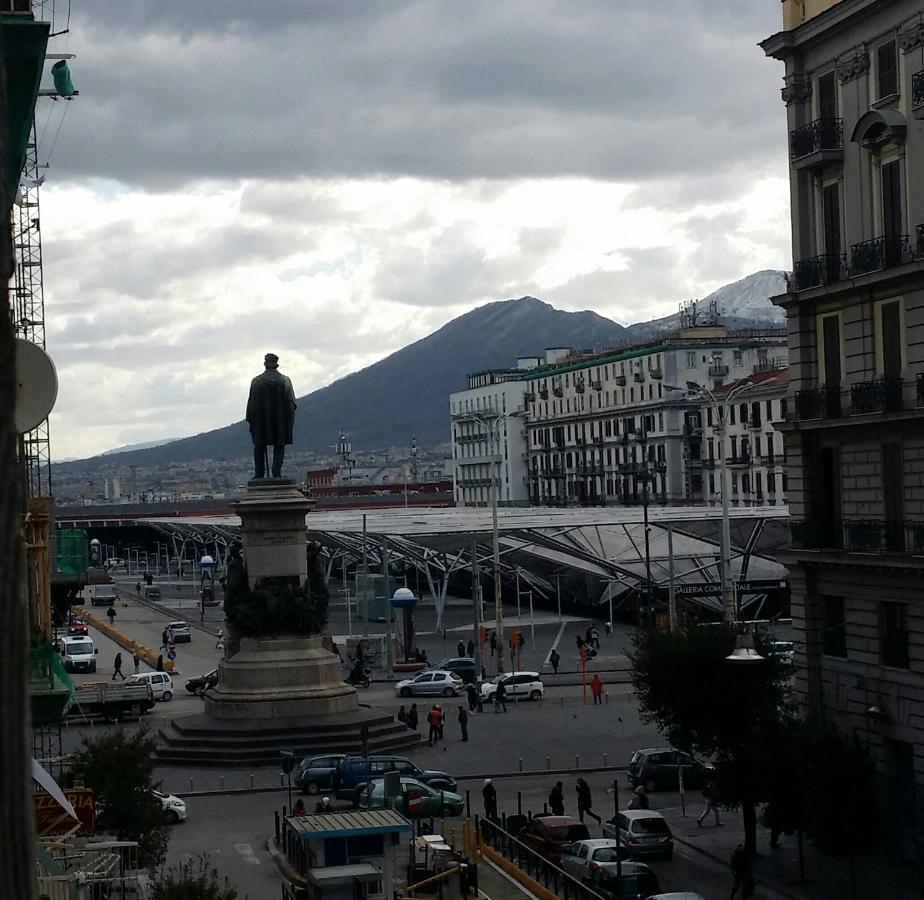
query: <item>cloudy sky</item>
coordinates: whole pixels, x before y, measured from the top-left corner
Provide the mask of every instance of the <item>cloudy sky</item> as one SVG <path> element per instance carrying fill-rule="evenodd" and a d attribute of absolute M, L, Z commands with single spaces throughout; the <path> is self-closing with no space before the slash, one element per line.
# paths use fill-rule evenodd
<path fill-rule="evenodd" d="M 276 351 L 300 395 L 377 360 L 481 303 L 530 294 L 567 309 L 591 309 L 622 322 L 645 320 L 758 269 L 790 267 L 785 122 L 779 65 L 764 58 L 755 42 L 779 29 L 780 4 L 769 0 L 663 0 L 657 4 L 609 0 L 445 0 L 328 0 L 101 2 L 74 0 L 69 34 L 53 39 L 50 50 L 78 54 L 70 66 L 81 97 L 70 103 L 39 100 L 40 155 L 51 163 L 41 198 L 49 349 L 58 365 L 61 391 L 51 425 L 54 456 L 85 456 L 117 445 L 194 433 L 241 419 L 247 386 L 267 350 Z"/>

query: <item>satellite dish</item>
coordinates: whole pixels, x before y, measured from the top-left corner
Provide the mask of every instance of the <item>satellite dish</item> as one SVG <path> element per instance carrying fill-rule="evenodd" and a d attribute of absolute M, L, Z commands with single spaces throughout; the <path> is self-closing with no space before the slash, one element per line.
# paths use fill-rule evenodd
<path fill-rule="evenodd" d="M 55 367 L 51 359 L 44 350 L 37 345 L 25 339 L 17 339 L 15 349 L 16 383 L 14 423 L 18 433 L 23 434 L 31 431 L 47 418 L 54 406 L 58 389 L 58 382 Z"/>

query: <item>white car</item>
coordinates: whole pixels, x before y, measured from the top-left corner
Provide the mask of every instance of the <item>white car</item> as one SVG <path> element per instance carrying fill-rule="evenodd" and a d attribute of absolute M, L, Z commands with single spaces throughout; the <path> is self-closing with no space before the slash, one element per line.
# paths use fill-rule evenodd
<path fill-rule="evenodd" d="M 174 686 L 169 673 L 153 671 L 130 676 L 127 680 L 128 683 L 146 683 L 150 685 L 154 699 L 168 702 L 172 699 L 174 692 Z"/>
<path fill-rule="evenodd" d="M 189 624 L 184 621 L 175 621 L 169 623 L 167 628 L 168 634 L 168 639 L 172 639 L 174 643 L 180 643 L 191 642 L 191 632 Z"/>
<path fill-rule="evenodd" d="M 589 878 L 592 872 L 598 869 L 610 869 L 614 874 L 617 870 L 617 853 L 624 860 L 629 859 L 625 849 L 621 849 L 618 840 L 607 838 L 597 838 L 578 841 L 563 847 L 561 853 L 560 867 L 583 883 Z"/>
<path fill-rule="evenodd" d="M 482 698 L 486 701 L 492 701 L 496 692 L 499 683 L 503 682 L 506 689 L 506 700 L 524 699 L 541 700 L 544 694 L 544 686 L 539 673 L 535 672 L 518 671 L 502 675 L 489 680 L 482 684 Z"/>
<path fill-rule="evenodd" d="M 463 681 L 456 673 L 443 670 L 427 670 L 414 677 L 400 681 L 395 686 L 395 694 L 400 697 L 423 696 L 442 696 L 447 697 L 458 696 L 464 689 Z"/>
<path fill-rule="evenodd" d="M 165 794 L 156 790 L 152 790 L 152 794 L 161 801 L 162 807 L 168 818 L 173 824 L 177 824 L 186 820 L 187 816 L 187 810 L 185 802 L 180 798 L 170 794 Z"/>

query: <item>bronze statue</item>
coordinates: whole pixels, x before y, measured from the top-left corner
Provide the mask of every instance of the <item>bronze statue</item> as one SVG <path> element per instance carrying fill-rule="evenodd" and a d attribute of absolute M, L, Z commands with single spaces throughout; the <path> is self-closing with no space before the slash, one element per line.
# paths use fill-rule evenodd
<path fill-rule="evenodd" d="M 273 449 L 271 473 L 274 478 L 280 478 L 285 455 L 285 446 L 293 444 L 293 433 L 296 405 L 294 390 L 290 379 L 278 371 L 278 355 L 269 352 L 264 358 L 265 372 L 252 379 L 245 417 L 249 427 L 254 447 L 254 464 L 255 478 L 264 478 L 268 467 L 267 450 L 271 445 Z"/>

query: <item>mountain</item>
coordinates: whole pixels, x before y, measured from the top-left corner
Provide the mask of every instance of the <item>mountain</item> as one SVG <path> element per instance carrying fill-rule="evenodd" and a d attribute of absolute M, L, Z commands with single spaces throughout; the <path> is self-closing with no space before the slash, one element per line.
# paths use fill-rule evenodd
<path fill-rule="evenodd" d="M 645 340 L 663 330 L 677 328 L 677 315 L 626 327 L 589 311 L 565 312 L 533 297 L 491 302 L 457 318 L 430 335 L 407 346 L 376 363 L 299 399 L 294 438 L 297 450 L 327 453 L 343 427 L 357 450 L 406 445 L 413 434 L 422 447 L 447 442 L 449 434 L 447 407 L 449 393 L 465 386 L 467 374 L 487 369 L 514 366 L 517 357 L 539 355 L 549 346 L 594 350 Z M 244 421 L 208 432 L 147 449 L 134 449 L 119 455 L 117 462 L 159 465 L 205 459 L 238 459 L 250 454 L 251 443 Z M 783 292 L 783 273 L 764 270 L 718 290 L 704 301 L 717 300 L 730 325 L 737 327 L 779 322 L 779 312 L 768 302 L 771 295 Z"/>
<path fill-rule="evenodd" d="M 177 437 L 146 442 L 142 442 L 125 445 L 110 449 L 99 454 L 101 456 L 107 456 L 139 450 L 143 450 L 161 446 L 177 441 Z"/>

